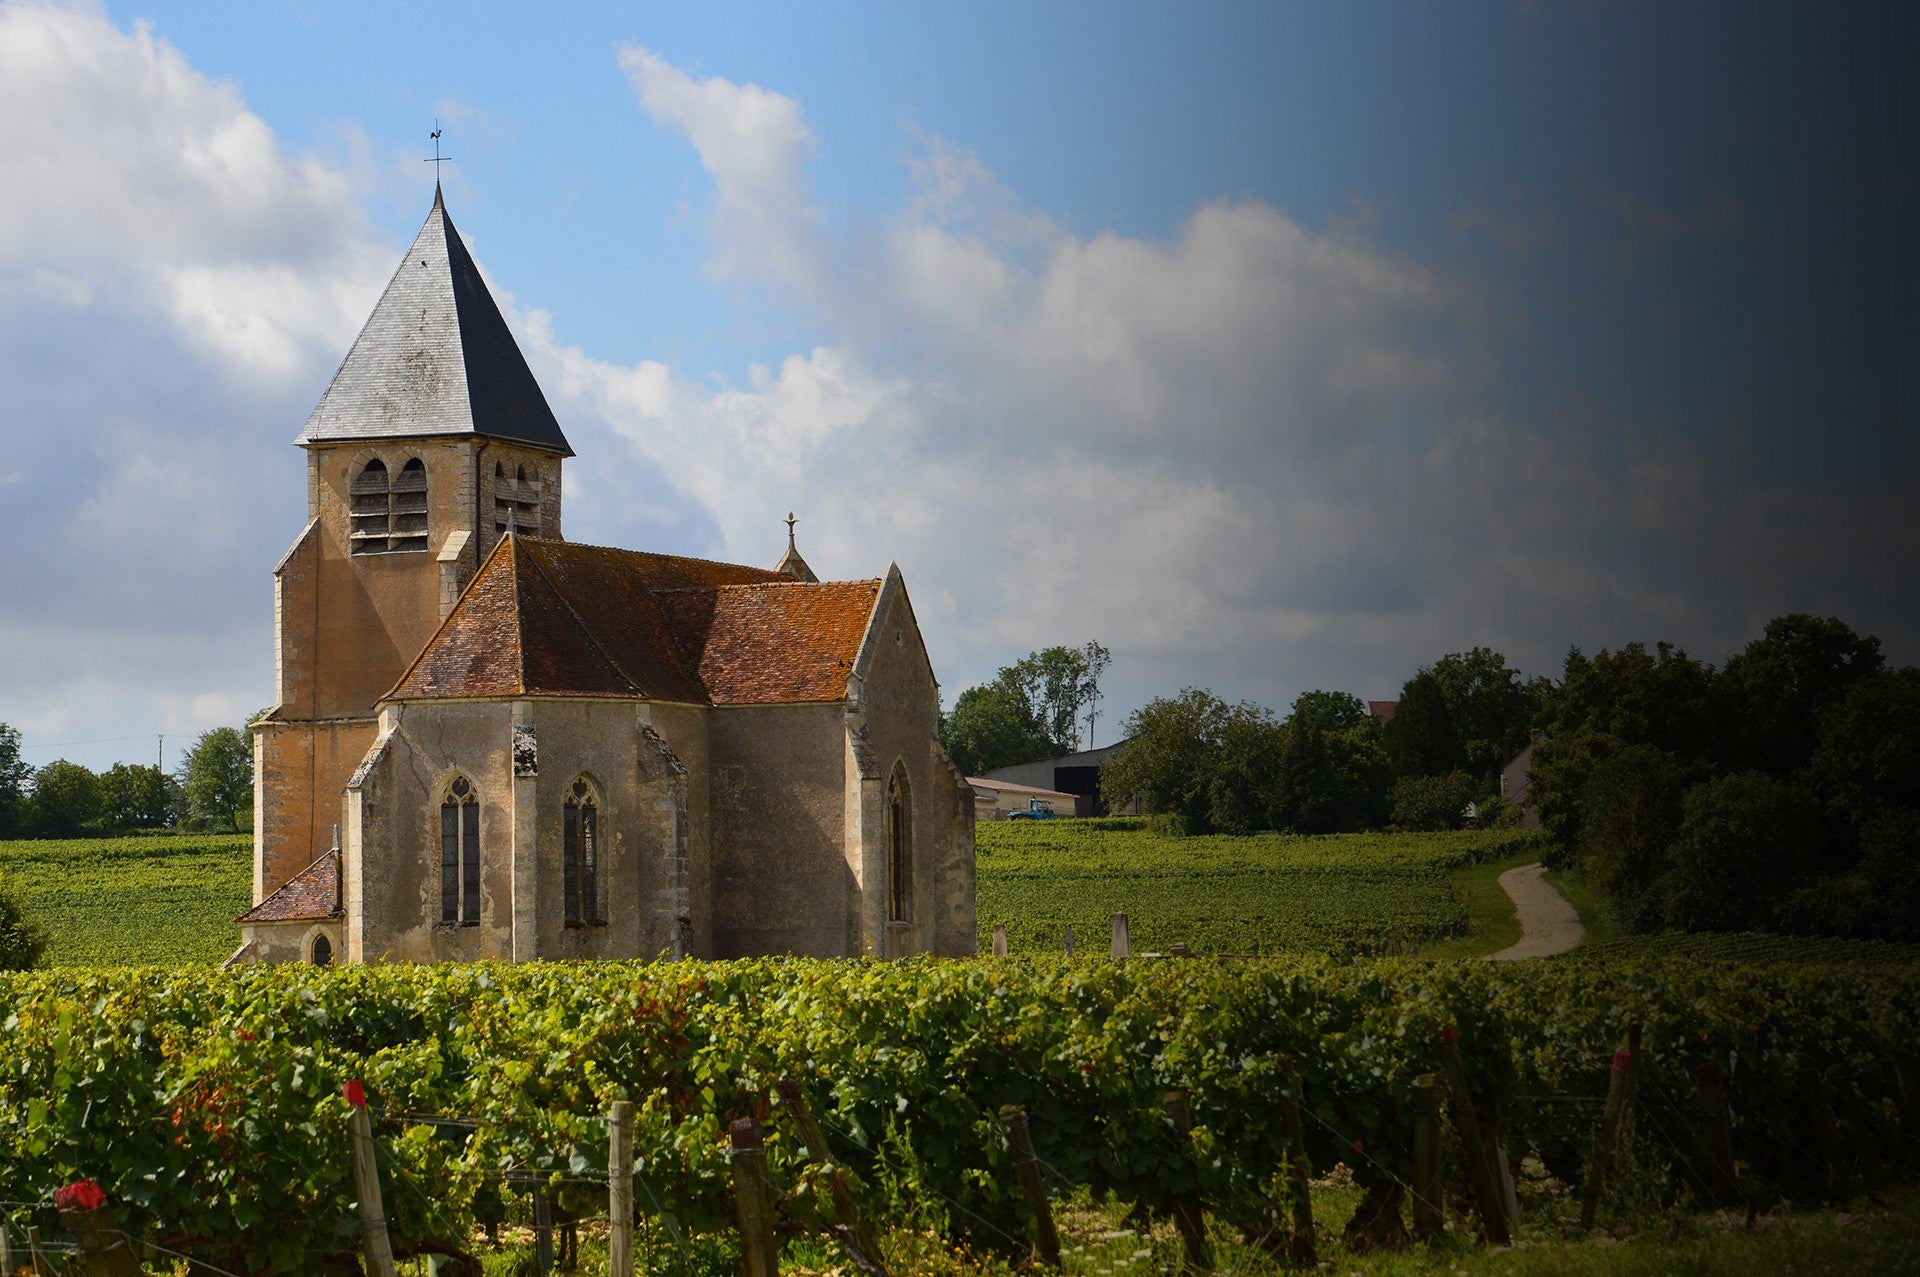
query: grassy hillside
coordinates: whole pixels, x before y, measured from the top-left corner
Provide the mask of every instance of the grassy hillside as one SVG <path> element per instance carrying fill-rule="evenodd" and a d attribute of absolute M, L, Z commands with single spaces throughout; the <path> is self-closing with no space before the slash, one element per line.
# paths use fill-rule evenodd
<path fill-rule="evenodd" d="M 1005 922 L 1013 953 L 1059 952 L 1065 927 L 1072 926 L 1080 952 L 1107 952 L 1114 912 L 1128 912 L 1135 952 L 1162 950 L 1182 940 L 1199 953 L 1246 953 L 1256 940 L 1264 952 L 1305 951 L 1337 954 L 1399 952 L 1468 930 L 1468 910 L 1454 890 L 1455 873 L 1484 862 L 1509 861 L 1533 848 L 1540 835 L 1522 831 L 1324 836 L 1172 837 L 1150 831 L 1145 820 L 998 822 L 978 826 L 977 918 L 983 952 L 990 948 L 993 925 Z"/>
<path fill-rule="evenodd" d="M 238 946 L 239 932 L 232 920 L 250 905 L 251 835 L 190 834 L 123 838 L 0 842 L 0 884 L 17 899 L 32 922 L 49 933 L 51 943 L 45 960 L 49 965 L 102 966 L 219 962 Z"/>

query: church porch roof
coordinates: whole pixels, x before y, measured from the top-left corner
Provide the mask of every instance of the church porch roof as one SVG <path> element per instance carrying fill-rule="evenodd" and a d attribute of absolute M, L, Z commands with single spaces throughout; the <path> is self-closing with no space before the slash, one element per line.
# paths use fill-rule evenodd
<path fill-rule="evenodd" d="M 340 885 L 340 852 L 336 849 L 331 849 L 235 921 L 240 924 L 325 920 L 341 916 Z"/>

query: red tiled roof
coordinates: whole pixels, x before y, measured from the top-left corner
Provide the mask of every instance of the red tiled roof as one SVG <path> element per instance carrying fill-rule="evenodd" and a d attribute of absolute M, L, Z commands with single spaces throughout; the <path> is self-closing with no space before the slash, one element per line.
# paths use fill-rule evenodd
<path fill-rule="evenodd" d="M 1366 703 L 1370 717 L 1384 723 L 1392 719 L 1397 709 L 1398 701 L 1370 700 Z"/>
<path fill-rule="evenodd" d="M 610 696 L 714 704 L 825 701 L 841 698 L 881 583 L 804 583 L 765 569 L 514 536 L 500 541 L 436 634 L 388 696 L 398 700 L 531 695 Z"/>
<path fill-rule="evenodd" d="M 685 654 L 714 704 L 822 702 L 841 699 L 879 592 L 881 581 L 810 583 L 789 580 L 779 584 L 729 586 L 714 590 L 665 592 L 656 597 Z"/>
<path fill-rule="evenodd" d="M 339 852 L 330 850 L 235 921 L 240 924 L 267 922 L 322 920 L 340 916 L 342 911 L 339 895 Z"/>

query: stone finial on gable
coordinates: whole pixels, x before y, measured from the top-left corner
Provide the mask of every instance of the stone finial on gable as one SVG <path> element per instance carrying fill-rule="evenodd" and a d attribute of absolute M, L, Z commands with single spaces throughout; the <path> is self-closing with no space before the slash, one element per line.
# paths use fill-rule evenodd
<path fill-rule="evenodd" d="M 791 511 L 786 520 L 789 532 L 789 543 L 786 551 L 774 570 L 800 581 L 810 583 L 818 583 L 817 577 L 799 553 L 795 542 L 794 527 L 797 521 Z"/>

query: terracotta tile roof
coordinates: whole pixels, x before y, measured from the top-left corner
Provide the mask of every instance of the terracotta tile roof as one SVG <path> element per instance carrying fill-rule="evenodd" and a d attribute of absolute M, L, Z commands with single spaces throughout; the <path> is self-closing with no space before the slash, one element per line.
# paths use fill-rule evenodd
<path fill-rule="evenodd" d="M 1398 701 L 1376 700 L 1369 700 L 1367 704 L 1369 716 L 1374 719 L 1384 723 L 1392 719 L 1397 709 Z"/>
<path fill-rule="evenodd" d="M 514 536 L 499 542 L 438 632 L 388 696 L 396 700 L 533 695 L 605 696 L 719 704 L 839 700 L 879 592 L 880 582 L 802 583 L 773 570 Z"/>
<path fill-rule="evenodd" d="M 249 923 L 322 920 L 340 916 L 342 911 L 339 895 L 339 852 L 329 850 L 252 909 L 235 920 L 239 924 Z"/>
<path fill-rule="evenodd" d="M 769 584 L 662 593 L 657 598 L 710 699 L 716 704 L 823 702 L 841 699 L 881 586 L 880 580 L 854 582 Z"/>

